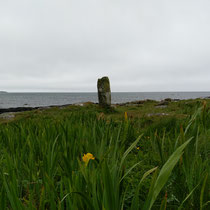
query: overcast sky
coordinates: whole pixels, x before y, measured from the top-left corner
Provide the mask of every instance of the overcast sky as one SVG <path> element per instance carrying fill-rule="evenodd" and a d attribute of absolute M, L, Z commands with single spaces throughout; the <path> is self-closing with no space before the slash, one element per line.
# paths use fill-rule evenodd
<path fill-rule="evenodd" d="M 0 90 L 13 91 L 56 91 L 60 92 L 87 91 L 96 91 L 97 78 L 109 75 L 112 91 L 210 91 L 210 0 L 0 0 Z"/>

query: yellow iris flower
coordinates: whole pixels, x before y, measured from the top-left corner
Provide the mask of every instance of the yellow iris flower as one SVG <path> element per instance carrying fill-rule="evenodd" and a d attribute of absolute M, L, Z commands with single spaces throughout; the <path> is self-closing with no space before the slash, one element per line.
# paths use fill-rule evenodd
<path fill-rule="evenodd" d="M 83 162 L 85 162 L 86 167 L 87 165 L 89 161 L 89 160 L 93 160 L 96 158 L 90 153 L 86 153 L 88 154 L 84 154 L 82 158 Z"/>

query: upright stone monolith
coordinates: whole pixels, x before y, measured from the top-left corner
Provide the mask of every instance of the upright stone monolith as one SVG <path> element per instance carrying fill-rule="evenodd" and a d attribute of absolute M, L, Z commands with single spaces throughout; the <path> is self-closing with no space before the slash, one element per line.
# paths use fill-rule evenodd
<path fill-rule="evenodd" d="M 100 79 L 98 79 L 97 85 L 98 91 L 98 95 L 99 105 L 103 107 L 110 107 L 111 105 L 111 94 L 109 78 L 107 77 L 103 77 Z"/>

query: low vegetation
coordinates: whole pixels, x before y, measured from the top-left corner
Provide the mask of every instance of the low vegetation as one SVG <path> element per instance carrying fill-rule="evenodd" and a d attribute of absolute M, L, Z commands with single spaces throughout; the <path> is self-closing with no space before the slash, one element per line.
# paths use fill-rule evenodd
<path fill-rule="evenodd" d="M 165 106 L 158 106 L 156 101 L 147 101 L 140 103 L 117 106 L 110 110 L 99 108 L 96 104 L 87 103 L 83 107 L 75 106 L 35 110 L 16 114 L 14 119 L 3 119 L 0 123 L 0 209 L 30 210 L 37 209 L 100 210 L 121 210 L 125 209 L 132 210 L 141 209 L 145 210 L 154 209 L 187 209 L 200 210 L 209 209 L 209 178 L 210 166 L 209 162 L 210 148 L 210 100 L 187 100 L 186 101 L 170 102 Z"/>

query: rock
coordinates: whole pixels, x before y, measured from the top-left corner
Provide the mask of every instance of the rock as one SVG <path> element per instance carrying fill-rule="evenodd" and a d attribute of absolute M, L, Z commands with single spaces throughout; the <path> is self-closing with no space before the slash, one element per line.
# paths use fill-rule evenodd
<path fill-rule="evenodd" d="M 98 91 L 98 95 L 99 105 L 103 107 L 110 107 L 111 105 L 111 94 L 109 78 L 107 77 L 103 77 L 100 79 L 98 79 L 97 86 Z"/>
<path fill-rule="evenodd" d="M 82 102 L 77 102 L 79 103 L 74 103 L 74 105 L 79 106 L 84 106 L 84 103 Z"/>
<path fill-rule="evenodd" d="M 165 99 L 163 99 L 165 100 L 163 101 L 172 102 L 172 99 L 171 98 L 167 98 Z"/>
<path fill-rule="evenodd" d="M 15 108 L 6 108 L 0 109 L 0 114 L 8 112 L 15 112 L 30 111 L 38 108 L 34 107 L 17 107 Z"/>
<path fill-rule="evenodd" d="M 6 113 L 0 114 L 0 118 L 8 120 L 15 118 L 15 117 L 14 113 L 10 112 L 8 113 Z"/>
<path fill-rule="evenodd" d="M 157 105 L 159 106 L 155 106 L 155 108 L 167 108 L 167 105 Z"/>
<path fill-rule="evenodd" d="M 169 105 L 169 102 L 167 101 L 162 101 L 156 105 L 154 106 L 165 106 Z"/>
<path fill-rule="evenodd" d="M 170 114 L 166 113 L 150 113 L 146 115 L 149 117 L 156 116 L 168 116 Z"/>

